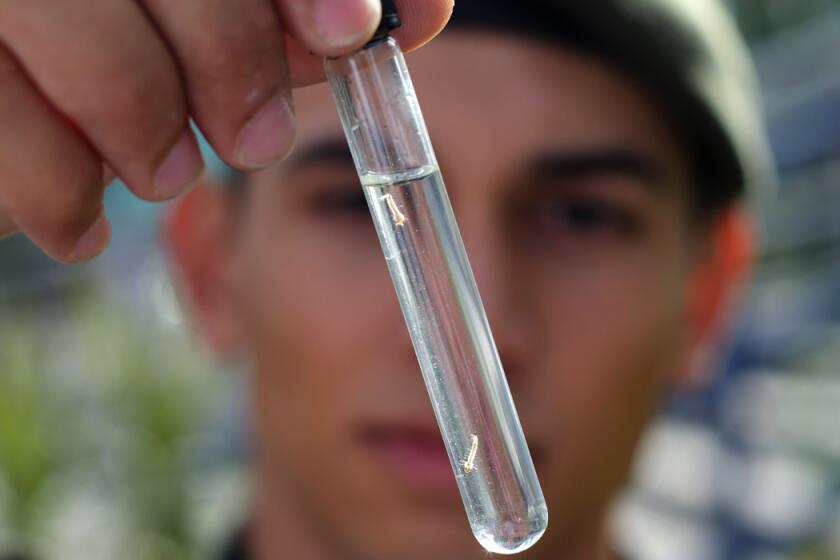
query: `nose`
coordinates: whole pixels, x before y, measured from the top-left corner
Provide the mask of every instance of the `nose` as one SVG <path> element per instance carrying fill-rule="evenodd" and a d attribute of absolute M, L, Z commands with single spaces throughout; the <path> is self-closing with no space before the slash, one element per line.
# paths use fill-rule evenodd
<path fill-rule="evenodd" d="M 513 389 L 521 383 L 538 346 L 535 314 L 531 312 L 533 297 L 528 288 L 527 269 L 506 237 L 504 228 L 489 209 L 480 207 L 481 201 L 473 200 L 454 208 L 462 237 L 481 298 L 506 375 Z M 401 314 L 395 304 L 393 320 L 389 323 L 387 336 L 392 339 L 395 335 L 401 339 L 400 351 L 405 361 L 414 365 L 406 371 L 414 371 L 416 367 L 416 357 Z M 440 308 L 457 309 L 457 302 L 449 302 Z"/>
<path fill-rule="evenodd" d="M 506 237 L 504 228 L 498 223 L 492 212 L 474 206 L 455 208 L 469 259 L 500 357 L 511 385 L 521 382 L 529 360 L 532 355 L 536 338 L 528 303 L 532 295 L 527 284 L 527 273 L 512 244 Z"/>

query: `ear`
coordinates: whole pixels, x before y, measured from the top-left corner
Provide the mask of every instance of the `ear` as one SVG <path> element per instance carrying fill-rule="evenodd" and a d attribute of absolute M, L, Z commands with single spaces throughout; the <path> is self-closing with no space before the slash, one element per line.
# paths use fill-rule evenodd
<path fill-rule="evenodd" d="M 190 316 L 201 338 L 210 346 L 211 350 L 223 357 L 229 357 L 237 352 L 240 344 L 239 329 L 234 303 L 232 282 L 235 224 L 229 196 L 222 188 L 204 182 L 169 206 L 162 222 L 164 239 L 175 287 L 182 305 Z"/>
<path fill-rule="evenodd" d="M 752 269 L 755 247 L 754 224 L 749 214 L 742 207 L 735 207 L 720 215 L 710 227 L 707 242 L 698 258 L 689 289 L 689 319 L 692 330 L 689 355 L 684 369 L 685 375 L 684 383 L 689 386 L 701 384 L 706 381 L 726 332 L 736 306 L 742 297 Z"/>

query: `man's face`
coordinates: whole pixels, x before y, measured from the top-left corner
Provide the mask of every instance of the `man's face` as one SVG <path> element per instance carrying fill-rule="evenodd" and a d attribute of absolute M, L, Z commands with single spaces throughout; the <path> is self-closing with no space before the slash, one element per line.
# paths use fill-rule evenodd
<path fill-rule="evenodd" d="M 666 123 L 642 92 L 609 69 L 580 54 L 503 35 L 453 32 L 409 57 L 409 64 L 441 167 L 549 507 L 549 529 L 530 557 L 550 558 L 593 530 L 626 473 L 637 439 L 663 393 L 680 372 L 692 331 L 687 312 L 689 289 L 696 266 L 688 215 L 686 165 Z M 328 90 L 320 86 L 298 92 L 299 139 L 294 155 L 284 164 L 254 176 L 237 217 L 239 229 L 233 259 L 235 321 L 254 369 L 254 411 L 259 453 L 260 491 L 305 519 L 321 538 L 356 559 L 484 558 L 470 532 L 402 317 Z"/>

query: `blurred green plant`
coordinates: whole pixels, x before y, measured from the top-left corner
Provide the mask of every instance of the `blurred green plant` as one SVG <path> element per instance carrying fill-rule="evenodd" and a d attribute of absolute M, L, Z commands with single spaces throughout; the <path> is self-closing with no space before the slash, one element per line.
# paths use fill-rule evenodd
<path fill-rule="evenodd" d="M 213 472 L 202 456 L 208 414 L 217 408 L 228 384 L 195 350 L 180 327 L 157 319 L 154 314 L 109 302 L 89 290 L 39 310 L 7 304 L 0 305 L 0 559 L 4 553 L 24 554 L 32 558 L 120 558 L 126 560 L 185 560 L 199 557 L 201 531 L 196 526 L 195 493 Z"/>
<path fill-rule="evenodd" d="M 46 403 L 48 397 L 42 375 L 35 337 L 12 327 L 6 320 L 0 320 L 0 391 L 0 468 L 5 484 L 7 497 L 6 516 L 10 531 L 25 540 L 32 537 L 28 533 L 34 523 L 35 508 L 40 490 L 49 476 L 62 462 L 63 453 L 51 427 L 57 425 L 49 418 L 50 408 Z M 9 319 L 9 315 L 4 314 L 4 319 Z"/>

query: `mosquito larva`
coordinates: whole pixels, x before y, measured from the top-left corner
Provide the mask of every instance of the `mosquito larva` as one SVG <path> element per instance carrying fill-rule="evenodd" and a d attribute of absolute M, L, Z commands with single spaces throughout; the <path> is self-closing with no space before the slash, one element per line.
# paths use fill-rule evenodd
<path fill-rule="evenodd" d="M 469 474 L 476 468 L 474 463 L 478 448 L 478 436 L 474 434 L 471 434 L 471 447 L 466 460 L 463 467 L 465 473 Z"/>
<path fill-rule="evenodd" d="M 396 226 L 403 226 L 406 221 L 406 217 L 400 210 L 394 200 L 392 195 L 390 193 L 380 198 L 385 201 L 388 207 L 393 219 Z"/>

